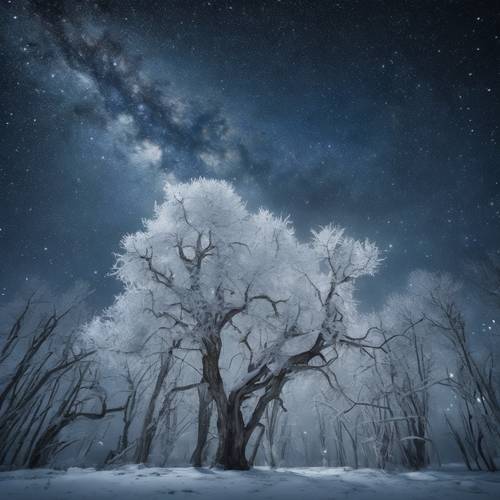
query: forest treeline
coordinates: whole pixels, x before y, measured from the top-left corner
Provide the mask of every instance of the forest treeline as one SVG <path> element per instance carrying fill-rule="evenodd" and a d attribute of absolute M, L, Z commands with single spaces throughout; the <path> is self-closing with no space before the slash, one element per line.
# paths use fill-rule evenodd
<path fill-rule="evenodd" d="M 299 241 L 289 220 L 263 210 L 252 213 L 228 182 L 199 179 L 188 183 L 165 186 L 165 200 L 140 232 L 124 236 L 113 272 L 123 288 L 110 307 L 94 317 L 85 305 L 89 291 L 82 285 L 58 295 L 41 285 L 12 301 L 1 310 L 0 337 L 0 466 L 6 469 L 72 465 L 116 466 L 128 463 L 214 465 L 229 469 L 247 469 L 255 465 L 312 465 L 419 469 L 440 461 L 443 452 L 463 461 L 467 468 L 495 471 L 500 439 L 498 340 L 494 322 L 476 335 L 465 320 L 471 299 L 495 312 L 500 306 L 500 260 L 495 254 L 469 266 L 465 284 L 444 273 L 412 272 L 405 290 L 388 298 L 380 310 L 362 314 L 355 296 L 357 280 L 376 275 L 382 259 L 377 246 L 368 240 L 359 241 L 348 236 L 343 228 L 331 224 L 312 232 L 309 241 Z"/>

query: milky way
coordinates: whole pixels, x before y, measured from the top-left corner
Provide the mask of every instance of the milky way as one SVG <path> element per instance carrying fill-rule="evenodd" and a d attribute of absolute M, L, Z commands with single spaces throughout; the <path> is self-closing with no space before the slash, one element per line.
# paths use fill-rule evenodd
<path fill-rule="evenodd" d="M 354 236 L 373 238 L 385 252 L 383 271 L 363 292 L 371 304 L 404 283 L 408 272 L 415 268 L 442 269 L 461 275 L 464 260 L 480 258 L 486 252 L 500 252 L 500 158 L 498 144 L 500 11 L 496 2 L 220 2 L 156 1 L 62 2 L 13 0 L 2 2 L 0 192 L 1 292 L 6 299 L 37 276 L 56 285 L 82 280 L 93 284 L 100 304 L 110 303 L 114 282 L 107 276 L 122 235 L 139 229 L 141 218 L 149 216 L 166 180 L 183 180 L 202 175 L 231 180 L 253 208 L 262 205 L 291 216 L 300 234 L 332 220 L 346 226 Z"/>

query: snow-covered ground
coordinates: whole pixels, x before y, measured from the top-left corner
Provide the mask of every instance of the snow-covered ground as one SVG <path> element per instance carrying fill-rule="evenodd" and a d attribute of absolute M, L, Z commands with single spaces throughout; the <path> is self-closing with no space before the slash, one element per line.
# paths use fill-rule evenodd
<path fill-rule="evenodd" d="M 248 472 L 224 471 L 207 469 L 175 468 L 170 469 L 127 467 L 114 470 L 102 471 L 72 468 L 67 471 L 39 470 L 0 472 L 0 499 L 5 500 L 34 499 L 41 500 L 98 499 L 115 500 L 196 499 L 213 500 L 236 499 L 337 500 L 345 498 L 351 500 L 397 499 L 401 500 L 424 499 L 429 500 L 500 499 L 500 474 L 488 473 L 473 473 L 451 468 L 437 471 L 394 473 L 372 470 L 345 470 L 341 468 L 293 468 L 274 471 L 260 467 Z"/>

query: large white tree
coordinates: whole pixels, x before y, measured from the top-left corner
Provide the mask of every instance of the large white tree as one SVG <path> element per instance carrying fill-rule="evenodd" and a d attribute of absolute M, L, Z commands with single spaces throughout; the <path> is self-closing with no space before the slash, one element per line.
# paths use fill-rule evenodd
<path fill-rule="evenodd" d="M 218 446 L 215 463 L 229 469 L 247 469 L 252 458 L 247 457 L 246 448 L 269 403 L 279 399 L 283 386 L 292 375 L 307 370 L 325 371 L 336 358 L 337 348 L 340 344 L 360 344 L 349 335 L 349 327 L 356 315 L 353 291 L 356 278 L 375 273 L 379 262 L 378 251 L 375 245 L 367 241 L 361 242 L 346 236 L 341 228 L 331 225 L 312 233 L 311 240 L 305 243 L 298 242 L 289 220 L 277 217 L 264 210 L 252 214 L 230 184 L 220 181 L 200 179 L 188 183 L 165 186 L 165 202 L 156 207 L 154 218 L 144 222 L 144 230 L 125 237 L 122 242 L 123 252 L 117 257 L 116 274 L 126 287 L 121 301 L 149 298 L 149 302 L 142 312 L 162 322 L 163 329 L 182 341 L 182 347 L 200 351 L 202 375 L 217 409 Z"/>

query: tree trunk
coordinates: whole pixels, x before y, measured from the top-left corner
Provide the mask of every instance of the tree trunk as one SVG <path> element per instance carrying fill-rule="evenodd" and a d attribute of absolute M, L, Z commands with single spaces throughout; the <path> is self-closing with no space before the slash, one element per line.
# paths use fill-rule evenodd
<path fill-rule="evenodd" d="M 137 441 L 137 447 L 135 453 L 134 461 L 137 463 L 147 463 L 150 453 L 153 440 L 157 427 L 157 422 L 155 417 L 157 401 L 160 395 L 165 380 L 170 370 L 172 349 L 164 356 L 162 355 L 160 368 L 151 397 L 150 397 L 143 421 L 141 433 Z"/>
<path fill-rule="evenodd" d="M 419 419 L 417 425 L 419 433 L 418 436 L 422 438 L 421 440 L 415 440 L 414 442 L 416 454 L 416 468 L 419 469 L 423 468 L 427 466 L 429 462 L 427 447 L 425 423 L 423 419 Z"/>
<path fill-rule="evenodd" d="M 63 419 L 48 427 L 37 441 L 32 452 L 27 465 L 30 468 L 37 468 L 48 464 L 50 460 L 54 455 L 58 444 L 57 439 L 62 429 L 70 423 L 68 420 L 63 418 Z"/>
<path fill-rule="evenodd" d="M 224 437 L 219 436 L 219 444 L 216 457 L 216 465 L 221 467 L 226 470 L 248 470 L 250 467 L 249 463 L 246 457 L 246 445 L 243 433 L 233 430 L 229 430 L 224 433 Z"/>
<path fill-rule="evenodd" d="M 222 344 L 219 334 L 205 335 L 203 340 L 204 350 L 202 359 L 203 371 L 203 378 L 207 383 L 211 395 L 217 409 L 217 428 L 219 441 L 214 465 L 230 470 L 247 470 L 251 467 L 246 455 L 246 447 L 256 427 L 260 425 L 260 421 L 268 404 L 279 397 L 286 381 L 286 375 L 291 371 L 291 367 L 296 365 L 303 366 L 320 353 L 325 341 L 320 334 L 311 349 L 290 357 L 288 363 L 279 373 L 269 376 L 269 371 L 265 363 L 257 370 L 253 370 L 253 375 L 246 380 L 244 385 L 233 390 L 227 396 L 219 368 L 219 361 Z M 264 389 L 264 393 L 259 397 L 246 425 L 241 410 L 243 402 L 259 389 Z"/>
<path fill-rule="evenodd" d="M 221 412 L 220 408 L 217 422 L 219 441 L 215 461 L 216 465 L 228 470 L 248 470 L 250 466 L 245 454 L 247 442 L 243 417 L 239 405 L 229 404 Z"/>
<path fill-rule="evenodd" d="M 202 359 L 204 380 L 208 383 L 208 388 L 217 408 L 217 428 L 219 441 L 214 464 L 228 470 L 249 470 L 249 465 L 245 453 L 247 440 L 243 418 L 240 408 L 241 402 L 238 398 L 232 397 L 228 398 L 225 392 L 223 381 L 219 369 L 219 360 L 221 348 L 221 342 L 219 337 L 214 335 L 205 338 L 205 352 Z"/>
<path fill-rule="evenodd" d="M 262 424 L 257 425 L 260 429 L 259 433 L 256 440 L 249 462 L 250 467 L 253 467 L 257 456 L 258 451 L 264 435 L 265 430 L 265 426 Z"/>
<path fill-rule="evenodd" d="M 209 391 L 206 383 L 203 383 L 198 386 L 198 396 L 199 400 L 198 415 L 197 444 L 191 458 L 191 464 L 195 467 L 202 467 L 204 454 L 207 445 L 210 423 L 212 412 L 212 397 Z"/>

